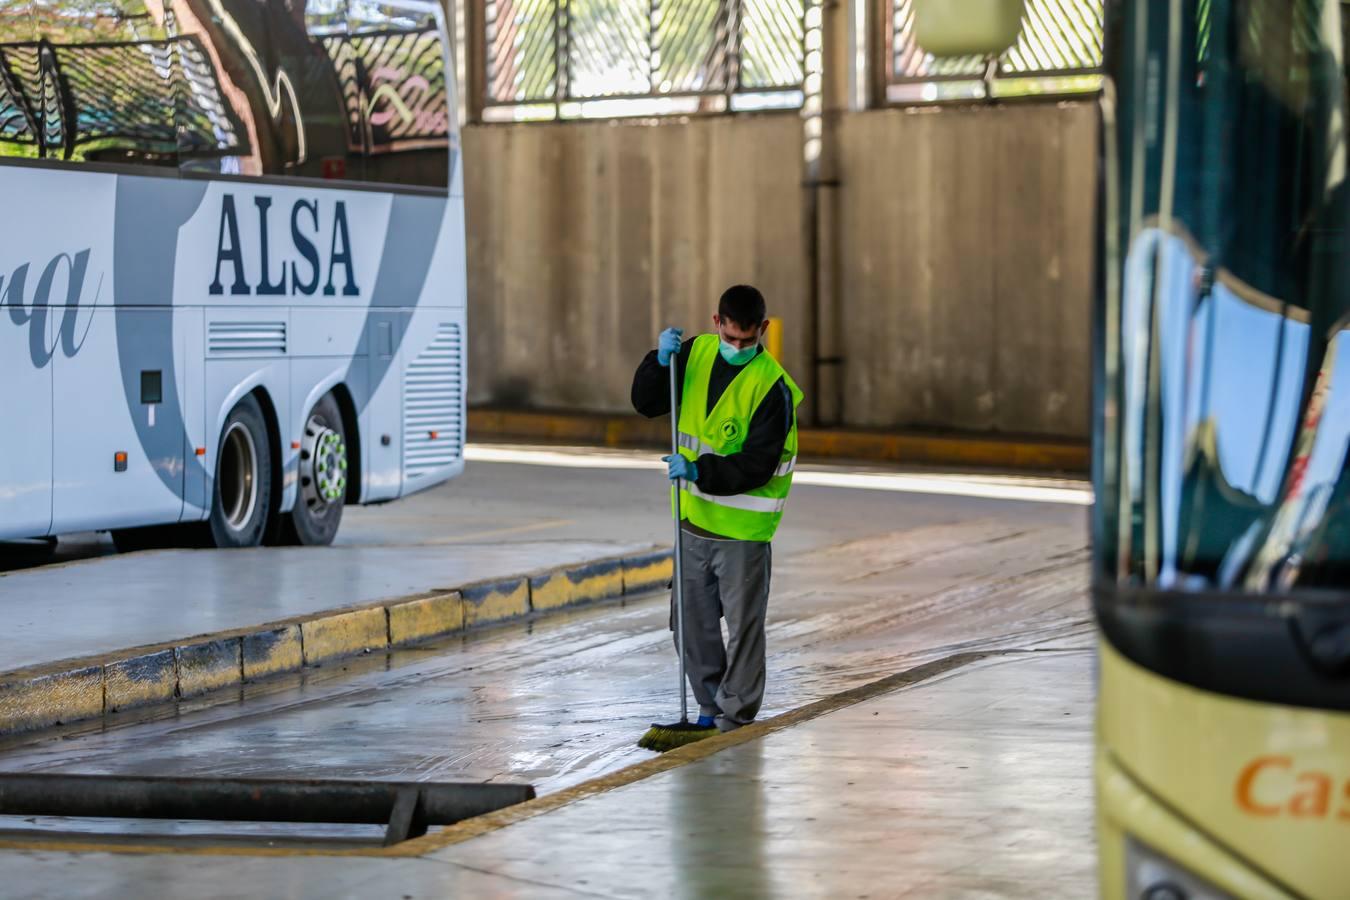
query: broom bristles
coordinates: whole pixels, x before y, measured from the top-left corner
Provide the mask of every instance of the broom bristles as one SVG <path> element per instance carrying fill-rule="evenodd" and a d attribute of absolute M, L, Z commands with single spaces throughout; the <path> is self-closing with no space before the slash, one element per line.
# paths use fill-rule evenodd
<path fill-rule="evenodd" d="M 715 735 L 719 733 L 717 727 L 701 727 L 693 723 L 681 722 L 667 725 L 653 724 L 637 743 L 640 748 L 660 753 L 664 753 Z"/>

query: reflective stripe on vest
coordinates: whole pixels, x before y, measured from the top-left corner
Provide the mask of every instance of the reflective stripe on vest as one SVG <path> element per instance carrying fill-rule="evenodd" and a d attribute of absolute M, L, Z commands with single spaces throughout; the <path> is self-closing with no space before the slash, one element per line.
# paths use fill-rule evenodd
<path fill-rule="evenodd" d="M 691 483 L 686 483 L 686 492 L 713 504 L 739 510 L 761 513 L 781 513 L 786 506 L 786 497 L 780 498 L 761 497 L 750 494 L 723 496 L 707 494 L 698 489 L 696 485 Z"/>
<path fill-rule="evenodd" d="M 719 341 L 716 335 L 703 335 L 695 339 L 686 369 L 677 443 L 681 455 L 693 461 L 703 455 L 728 456 L 741 451 L 753 415 L 769 391 L 782 379 L 790 390 L 794 411 L 803 398 L 799 388 L 767 352 L 761 352 L 738 372 L 710 411 L 708 407 L 708 382 L 718 353 Z M 770 541 L 782 517 L 795 468 L 797 448 L 797 430 L 794 415 L 779 464 L 767 484 L 741 495 L 721 496 L 704 493 L 694 484 L 682 482 L 681 509 L 682 518 L 707 531 L 732 539 Z"/>
<path fill-rule="evenodd" d="M 717 456 L 725 456 L 711 446 L 700 441 L 695 437 L 681 432 L 678 436 L 678 444 L 680 448 L 691 451 L 695 457 L 707 454 Z M 793 456 L 779 464 L 774 473 L 776 477 L 788 475 L 795 470 L 797 455 Z"/>

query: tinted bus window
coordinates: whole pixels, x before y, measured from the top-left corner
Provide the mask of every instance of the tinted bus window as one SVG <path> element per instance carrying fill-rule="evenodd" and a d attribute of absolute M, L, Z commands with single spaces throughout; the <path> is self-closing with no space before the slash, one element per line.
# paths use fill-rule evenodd
<path fill-rule="evenodd" d="M 303 124 L 304 152 L 296 154 L 286 173 L 326 179 L 366 180 L 358 131 L 349 118 L 342 84 L 355 77 L 355 72 L 344 72 L 327 52 L 327 42 L 345 37 L 347 31 L 346 4 L 335 0 L 311 0 L 302 9 L 298 4 L 292 12 L 278 4 L 272 4 L 271 50 L 276 66 L 295 77 L 295 113 Z"/>
<path fill-rule="evenodd" d="M 56 3 L 51 0 L 33 0 L 30 6 L 33 36 L 28 43 L 10 43 L 3 50 L 28 117 L 35 123 L 37 157 L 75 161 L 110 161 L 172 166 L 177 151 L 172 110 L 172 50 L 159 23 L 139 1 Z"/>
<path fill-rule="evenodd" d="M 384 4 L 321 0 L 291 4 L 258 0 L 170 0 L 162 5 L 141 0 L 0 0 L 0 155 L 171 167 L 191 172 L 358 181 L 443 189 L 447 186 L 453 121 L 444 45 L 435 16 Z"/>
<path fill-rule="evenodd" d="M 26 0 L 0 0 L 0 157 L 10 156 L 33 157 L 38 156 L 38 130 L 29 105 L 25 99 L 20 79 L 28 54 L 24 48 L 29 47 L 36 38 L 30 3 Z"/>
<path fill-rule="evenodd" d="M 237 86 L 239 113 L 255 151 L 231 163 L 185 157 L 182 164 L 188 169 L 281 177 L 294 176 L 445 188 L 448 178 L 449 121 L 443 47 L 434 17 L 402 12 L 375 4 L 360 4 L 358 18 L 342 0 L 314 0 L 292 7 L 263 0 L 225 0 L 200 22 L 199 38 L 219 65 L 222 82 Z"/>
<path fill-rule="evenodd" d="M 359 100 L 367 179 L 383 183 L 445 187 L 448 181 L 450 140 L 453 124 L 446 69 L 446 52 L 434 16 L 376 3 L 353 5 L 346 48 L 330 50 L 330 54 L 350 53 L 359 74 Z M 348 98 L 349 115 L 356 98 Z"/>
<path fill-rule="evenodd" d="M 1119 581 L 1174 589 L 1270 591 L 1341 584 L 1350 568 L 1350 532 L 1336 518 L 1350 503 L 1350 347 L 1345 346 L 1350 308 L 1344 286 L 1350 275 L 1350 194 L 1345 157 L 1346 87 L 1341 8 L 1303 0 L 1243 0 L 1213 4 L 1187 18 L 1170 110 L 1160 103 L 1133 103 L 1143 114 L 1118 126 L 1120 220 L 1119 307 L 1111 324 L 1120 343 L 1105 347 L 1115 373 L 1107 387 L 1111 410 L 1109 462 L 1103 464 L 1097 536 L 1104 573 Z M 1124 49 L 1115 53 L 1120 84 L 1147 84 L 1156 74 L 1131 68 L 1158 64 Z M 1115 34 L 1127 50 L 1137 38 L 1130 16 L 1120 18 Z M 1166 172 L 1163 135 L 1174 129 L 1175 165 Z M 1150 192 L 1146 182 L 1172 187 Z"/>
<path fill-rule="evenodd" d="M 9 2 L 0 8 L 0 155 L 82 162 L 90 161 L 159 166 L 175 166 L 185 132 L 211 135 L 208 143 L 221 144 L 213 132 L 221 132 L 227 144 L 230 139 L 229 121 L 216 125 L 202 118 L 227 119 L 212 68 L 192 42 L 174 38 L 165 20 L 140 1 L 55 3 L 45 0 Z"/>
<path fill-rule="evenodd" d="M 179 166 L 186 170 L 198 169 L 232 174 L 257 173 L 261 168 L 250 164 L 254 157 L 250 135 L 236 105 L 229 100 L 228 84 L 222 80 L 218 60 L 212 47 L 202 40 L 199 32 L 176 37 L 174 44 L 177 82 L 173 96 Z"/>

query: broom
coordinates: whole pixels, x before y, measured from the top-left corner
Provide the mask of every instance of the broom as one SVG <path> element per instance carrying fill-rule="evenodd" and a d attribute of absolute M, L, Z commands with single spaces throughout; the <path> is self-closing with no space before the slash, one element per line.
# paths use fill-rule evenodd
<path fill-rule="evenodd" d="M 688 720 L 686 675 L 685 668 L 685 644 L 682 578 L 682 531 L 680 506 L 681 484 L 677 482 L 674 488 L 674 573 L 673 583 L 676 612 L 676 621 L 679 664 L 679 686 L 681 702 L 681 717 L 679 722 L 668 724 L 654 723 L 638 742 L 640 748 L 663 753 L 716 734 L 716 727 L 702 727 Z M 676 361 L 671 359 L 670 371 L 672 455 L 679 454 L 678 433 L 678 402 Z"/>

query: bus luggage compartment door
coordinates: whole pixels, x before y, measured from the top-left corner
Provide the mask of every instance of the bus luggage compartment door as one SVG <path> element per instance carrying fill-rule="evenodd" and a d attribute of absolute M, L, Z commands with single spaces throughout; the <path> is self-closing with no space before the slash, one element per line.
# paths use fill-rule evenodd
<path fill-rule="evenodd" d="M 0 376 L 3 380 L 3 399 L 0 403 L 5 423 L 0 429 L 0 540 L 48 535 L 52 520 L 52 414 L 53 366 L 46 349 L 51 346 L 50 332 L 54 332 L 48 311 L 44 309 L 32 313 L 25 327 L 17 327 L 12 314 L 0 315 Z M 36 336 L 30 332 L 34 328 L 40 329 Z"/>
<path fill-rule="evenodd" d="M 368 398 L 361 413 L 364 455 L 363 477 L 365 482 L 363 497 L 365 503 L 398 498 L 401 489 L 403 437 L 401 394 L 401 339 L 407 325 L 408 313 L 404 311 L 372 311 L 367 321 L 368 371 Z"/>
<path fill-rule="evenodd" d="M 80 339 L 77 353 L 57 356 L 54 362 L 54 446 L 53 531 L 64 532 L 178 522 L 183 509 L 184 435 L 179 387 L 175 376 L 173 310 L 104 308 L 80 315 L 73 332 Z"/>

